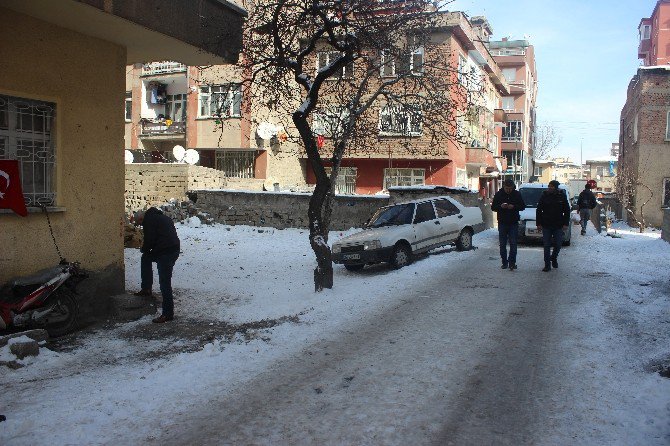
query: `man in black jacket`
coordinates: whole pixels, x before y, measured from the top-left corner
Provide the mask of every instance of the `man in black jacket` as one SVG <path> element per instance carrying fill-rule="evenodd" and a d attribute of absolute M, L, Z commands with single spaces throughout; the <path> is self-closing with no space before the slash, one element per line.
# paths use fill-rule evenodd
<path fill-rule="evenodd" d="M 173 306 L 173 297 L 171 281 L 173 269 L 180 252 L 180 242 L 172 219 L 165 215 L 155 207 L 151 207 L 145 212 L 141 211 L 135 214 L 135 224 L 142 225 L 144 237 L 141 260 L 141 290 L 135 294 L 139 296 L 152 296 L 153 275 L 152 262 L 157 263 L 160 290 L 162 295 L 162 315 L 151 321 L 155 323 L 162 323 L 173 320 L 174 315 Z"/>
<path fill-rule="evenodd" d="M 570 207 L 565 193 L 559 190 L 560 182 L 553 180 L 549 182 L 547 190 L 543 192 L 538 203 L 536 214 L 536 218 L 537 228 L 543 231 L 544 257 L 545 266 L 542 271 L 547 272 L 554 268 L 558 268 L 557 258 L 562 245 L 564 233 L 564 229 L 569 229 L 570 219 Z M 551 252 L 552 240 L 553 242 L 553 252 Z"/>
<path fill-rule="evenodd" d="M 502 261 L 502 269 L 509 268 L 511 272 L 517 268 L 516 263 L 518 231 L 520 217 L 518 213 L 526 208 L 525 204 L 520 194 L 516 189 L 515 183 L 509 179 L 504 182 L 502 189 L 497 192 L 494 196 L 491 209 L 497 213 L 498 228 L 499 236 L 500 254 Z M 507 254 L 507 245 L 508 239 L 510 244 L 509 258 Z"/>
<path fill-rule="evenodd" d="M 581 235 L 586 235 L 586 230 L 587 224 L 591 217 L 591 211 L 596 207 L 597 203 L 596 198 L 591 189 L 591 185 L 587 183 L 583 191 L 579 195 L 577 203 L 578 203 L 578 210 L 580 217 L 581 231 Z"/>

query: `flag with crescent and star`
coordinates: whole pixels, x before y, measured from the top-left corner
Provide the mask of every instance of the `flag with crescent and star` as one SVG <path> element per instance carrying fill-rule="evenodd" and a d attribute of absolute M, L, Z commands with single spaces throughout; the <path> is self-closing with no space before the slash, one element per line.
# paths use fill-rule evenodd
<path fill-rule="evenodd" d="M 25 216 L 28 214 L 23 196 L 19 172 L 19 165 L 17 160 L 0 160 L 0 209 L 12 209 L 17 215 Z"/>

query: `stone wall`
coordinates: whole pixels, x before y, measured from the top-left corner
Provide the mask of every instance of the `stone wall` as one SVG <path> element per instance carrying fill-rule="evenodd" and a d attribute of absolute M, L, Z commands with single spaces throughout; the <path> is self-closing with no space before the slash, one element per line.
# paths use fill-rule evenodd
<path fill-rule="evenodd" d="M 663 208 L 663 214 L 662 233 L 662 237 L 665 241 L 670 242 L 670 208 L 665 207 L 667 208 Z"/>
<path fill-rule="evenodd" d="M 203 212 L 207 213 L 218 223 L 232 225 L 243 225 L 273 227 L 278 229 L 291 228 L 308 228 L 308 222 L 307 213 L 311 194 L 301 193 L 275 192 L 263 192 L 208 190 L 192 191 L 191 197 L 196 197 L 196 205 Z M 378 208 L 387 205 L 389 201 L 388 196 L 352 196 L 337 196 L 335 201 L 331 226 L 331 230 L 346 230 L 352 228 L 360 228 Z"/>
<path fill-rule="evenodd" d="M 311 194 L 307 193 L 234 191 L 228 190 L 198 190 L 189 191 L 189 195 L 197 200 L 196 205 L 200 211 L 208 214 L 217 223 L 233 225 L 267 226 L 281 229 L 288 228 L 308 228 L 307 213 Z M 333 212 L 332 230 L 346 230 L 352 228 L 360 228 L 378 208 L 390 204 L 433 196 L 449 195 L 468 206 L 478 206 L 483 210 L 484 224 L 474 229 L 478 232 L 493 226 L 493 220 L 489 205 L 478 198 L 478 194 L 469 192 L 453 193 L 431 190 L 413 190 L 405 189 L 401 192 L 391 191 L 390 196 L 344 195 L 336 196 Z"/>

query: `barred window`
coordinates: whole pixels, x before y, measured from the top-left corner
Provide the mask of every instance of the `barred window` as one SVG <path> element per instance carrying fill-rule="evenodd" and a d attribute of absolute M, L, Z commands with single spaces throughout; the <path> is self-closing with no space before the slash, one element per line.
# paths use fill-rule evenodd
<path fill-rule="evenodd" d="M 388 106 L 381 109 L 379 126 L 380 134 L 385 135 L 420 135 L 422 132 L 422 114 L 421 110 L 418 106 L 400 105 Z"/>
<path fill-rule="evenodd" d="M 4 95 L 0 95 L 0 159 L 18 160 L 25 203 L 27 207 L 43 205 L 54 206 L 56 201 L 55 178 L 56 166 L 54 125 L 56 113 L 56 104 L 47 102 Z"/>
<path fill-rule="evenodd" d="M 246 150 L 220 150 L 216 152 L 216 169 L 223 171 L 227 177 L 242 178 L 254 178 L 255 152 Z"/>
<path fill-rule="evenodd" d="M 389 187 L 398 186 L 408 186 L 425 185 L 425 169 L 399 168 L 384 168 L 384 189 L 388 190 Z"/>
<path fill-rule="evenodd" d="M 313 124 L 312 129 L 315 134 L 330 137 L 336 137 L 341 135 L 349 118 L 349 110 L 341 106 L 329 106 L 313 113 Z"/>
<path fill-rule="evenodd" d="M 353 167 L 340 167 L 338 172 L 338 176 L 336 182 L 335 190 L 336 194 L 345 194 L 352 195 L 356 193 L 356 186 L 357 168 Z M 332 171 L 330 167 L 325 168 L 327 174 L 330 176 Z"/>
<path fill-rule="evenodd" d="M 199 102 L 199 117 L 241 117 L 242 88 L 240 84 L 227 84 L 225 85 L 210 85 L 200 87 Z"/>

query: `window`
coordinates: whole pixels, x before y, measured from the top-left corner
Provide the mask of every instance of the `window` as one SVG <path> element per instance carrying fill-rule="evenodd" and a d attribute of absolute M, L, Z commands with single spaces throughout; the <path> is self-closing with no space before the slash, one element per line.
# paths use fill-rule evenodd
<path fill-rule="evenodd" d="M 504 77 L 508 82 L 512 82 L 516 81 L 516 68 L 503 68 L 502 72 Z"/>
<path fill-rule="evenodd" d="M 495 155 L 499 153 L 499 151 L 498 136 L 492 133 L 489 138 L 489 151 L 490 151 Z"/>
<path fill-rule="evenodd" d="M 604 167 L 602 166 L 597 166 L 596 169 L 596 174 L 598 178 L 602 178 L 604 175 Z"/>
<path fill-rule="evenodd" d="M 538 177 L 541 177 L 543 173 L 543 167 L 541 166 L 535 166 L 534 171 L 534 175 Z"/>
<path fill-rule="evenodd" d="M 508 141 L 506 142 L 513 141 L 522 141 L 522 121 L 508 121 L 502 131 L 502 142 Z"/>
<path fill-rule="evenodd" d="M 317 70 L 320 70 L 326 67 L 333 62 L 343 54 L 338 51 L 323 51 L 318 53 L 317 58 Z M 342 71 L 338 72 L 329 78 L 353 78 L 353 64 L 351 63 L 343 67 Z"/>
<path fill-rule="evenodd" d="M 406 186 L 425 185 L 425 169 L 397 168 L 386 168 L 384 171 L 384 189 L 387 190 L 391 187 L 396 186 Z"/>
<path fill-rule="evenodd" d="M 383 77 L 393 77 L 396 75 L 395 68 L 395 61 L 389 50 L 382 50 L 380 53 L 380 75 Z"/>
<path fill-rule="evenodd" d="M 462 85 L 466 85 L 467 75 L 467 60 L 464 56 L 459 54 L 458 75 L 458 79 L 460 84 Z"/>
<path fill-rule="evenodd" d="M 513 96 L 506 96 L 502 98 L 502 108 L 505 110 L 510 111 L 515 109 L 515 101 Z"/>
<path fill-rule="evenodd" d="M 130 91 L 126 92 L 125 101 L 125 121 L 129 123 L 132 119 L 132 93 L 133 92 Z"/>
<path fill-rule="evenodd" d="M 379 129 L 380 134 L 385 135 L 420 135 L 422 132 L 421 128 L 422 118 L 422 114 L 419 107 L 406 105 L 395 105 L 382 108 L 380 112 Z"/>
<path fill-rule="evenodd" d="M 668 111 L 666 117 L 666 134 L 665 139 L 666 141 L 670 141 L 670 111 Z"/>
<path fill-rule="evenodd" d="M 52 103 L 4 95 L 0 95 L 0 159 L 7 159 L 18 160 L 24 197 L 27 207 L 43 205 L 54 206 L 56 201 L 55 178 L 56 169 L 55 142 L 53 133 L 56 113 L 56 105 Z"/>
<path fill-rule="evenodd" d="M 453 215 L 456 215 L 460 214 L 460 210 L 452 203 L 449 200 L 443 199 L 439 200 L 435 200 L 434 202 L 437 213 L 437 217 L 441 218 Z"/>
<path fill-rule="evenodd" d="M 336 194 L 347 194 L 352 195 L 356 193 L 356 186 L 357 168 L 353 167 L 340 167 L 338 173 L 335 190 Z M 330 167 L 325 168 L 327 174 L 330 176 L 332 171 Z"/>
<path fill-rule="evenodd" d="M 166 106 L 166 117 L 170 119 L 175 122 L 185 122 L 186 102 L 187 94 L 178 94 L 176 95 L 167 95 Z"/>
<path fill-rule="evenodd" d="M 666 207 L 670 207 L 670 178 L 664 178 L 663 183 L 663 206 Z"/>
<path fill-rule="evenodd" d="M 313 113 L 313 120 L 312 129 L 315 134 L 330 137 L 335 137 L 341 135 L 349 118 L 349 110 L 341 106 L 330 106 Z"/>
<path fill-rule="evenodd" d="M 199 117 L 237 117 L 241 116 L 241 110 L 242 94 L 241 85 L 237 84 L 229 84 L 227 85 L 213 85 L 200 87 L 199 102 Z"/>
<path fill-rule="evenodd" d="M 435 219 L 435 211 L 432 202 L 428 202 L 420 203 L 417 206 L 414 221 L 415 224 L 433 220 Z"/>
<path fill-rule="evenodd" d="M 255 151 L 227 150 L 216 151 L 216 169 L 223 171 L 227 177 L 242 178 L 254 178 Z"/>
<path fill-rule="evenodd" d="M 651 27 L 651 25 L 642 25 L 640 28 L 640 40 L 645 40 L 650 39 Z"/>
<path fill-rule="evenodd" d="M 457 167 L 456 172 L 456 186 L 459 187 L 467 187 L 467 170 L 465 169 L 458 169 Z"/>
<path fill-rule="evenodd" d="M 418 45 L 418 39 L 414 37 L 413 42 L 413 47 L 411 52 L 410 63 L 410 70 L 411 74 L 416 75 L 421 75 L 424 70 L 424 49 L 423 45 Z"/>

